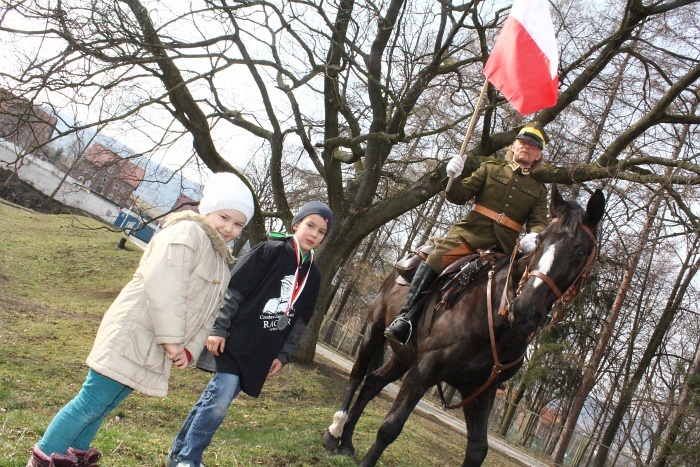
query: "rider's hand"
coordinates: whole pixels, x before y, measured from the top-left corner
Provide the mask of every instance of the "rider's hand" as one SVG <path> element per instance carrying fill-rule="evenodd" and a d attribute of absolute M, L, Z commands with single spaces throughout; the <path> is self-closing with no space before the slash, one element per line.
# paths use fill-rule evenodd
<path fill-rule="evenodd" d="M 536 243 L 537 233 L 529 233 L 524 236 L 520 239 L 519 249 L 524 253 L 528 253 L 532 251 L 536 248 Z"/>
<path fill-rule="evenodd" d="M 464 168 L 464 159 L 459 155 L 455 155 L 448 163 L 446 169 L 447 173 L 449 177 L 454 178 L 460 176 Z"/>
<path fill-rule="evenodd" d="M 224 351 L 225 343 L 226 339 L 224 337 L 216 336 L 208 336 L 206 343 L 206 347 L 213 355 L 218 356 Z"/>

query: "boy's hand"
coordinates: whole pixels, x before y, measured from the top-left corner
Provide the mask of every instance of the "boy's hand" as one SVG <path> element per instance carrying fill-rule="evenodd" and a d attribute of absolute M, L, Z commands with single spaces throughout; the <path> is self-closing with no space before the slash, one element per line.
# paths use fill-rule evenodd
<path fill-rule="evenodd" d="M 282 362 L 278 359 L 276 358 L 273 362 L 270 369 L 268 373 L 268 376 L 273 376 L 277 374 L 282 370 L 283 366 Z"/>
<path fill-rule="evenodd" d="M 224 351 L 225 343 L 226 339 L 224 337 L 216 336 L 209 336 L 206 343 L 206 347 L 213 355 L 218 356 Z"/>
<path fill-rule="evenodd" d="M 185 369 L 188 365 L 188 361 L 184 346 L 181 344 L 163 344 L 167 357 L 172 360 L 174 365 L 179 369 Z"/>

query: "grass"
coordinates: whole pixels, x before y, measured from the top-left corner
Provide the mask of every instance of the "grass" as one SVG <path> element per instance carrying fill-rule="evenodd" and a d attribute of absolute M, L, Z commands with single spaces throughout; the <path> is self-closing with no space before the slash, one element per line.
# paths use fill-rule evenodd
<path fill-rule="evenodd" d="M 0 346 L 3 350 L 0 354 L 0 466 L 24 466 L 31 447 L 40 437 L 56 412 L 78 392 L 87 372 L 85 362 L 102 315 L 136 268 L 142 252 L 132 244 L 122 251 L 116 247 L 121 235 L 90 219 L 60 215 L 45 215 L 0 203 Z M 356 459 L 329 455 L 320 444 L 321 434 L 329 424 L 345 390 L 346 378 L 342 371 L 320 358 L 309 365 L 290 364 L 278 377 L 270 378 L 258 399 L 240 395 L 234 402 L 225 421 L 204 456 L 207 466 L 353 466 L 369 448 L 390 401 L 383 396 L 372 402 L 357 427 L 355 437 Z M 102 466 L 163 466 L 171 442 L 185 417 L 208 381 L 209 375 L 198 370 L 172 371 L 169 397 L 163 399 L 131 394 L 106 420 L 93 443 L 106 454 Z M 385 466 L 461 465 L 466 444 L 464 436 L 428 417 L 414 413 L 396 442 L 389 447 L 378 464 Z M 515 466 L 522 465 L 491 450 L 484 465 L 492 466 Z"/>

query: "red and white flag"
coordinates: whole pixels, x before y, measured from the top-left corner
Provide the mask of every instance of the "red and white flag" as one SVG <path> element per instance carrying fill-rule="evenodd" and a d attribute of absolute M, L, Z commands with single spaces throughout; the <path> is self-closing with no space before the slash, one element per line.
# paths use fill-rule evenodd
<path fill-rule="evenodd" d="M 507 99 L 521 115 L 529 114 L 556 104 L 558 93 L 558 51 L 547 0 L 514 0 L 509 16 L 506 20 L 484 69 L 485 76 Z"/>

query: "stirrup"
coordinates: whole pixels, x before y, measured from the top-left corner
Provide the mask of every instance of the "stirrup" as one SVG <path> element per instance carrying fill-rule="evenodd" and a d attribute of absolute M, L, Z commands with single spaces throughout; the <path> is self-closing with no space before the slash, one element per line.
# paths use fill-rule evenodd
<path fill-rule="evenodd" d="M 399 314 L 391 323 L 385 330 L 384 335 L 387 338 L 402 345 L 406 345 L 410 339 L 412 332 L 412 322 L 409 318 L 408 320 L 405 315 Z M 389 335 L 388 331 L 396 324 L 400 321 L 402 321 L 407 323 L 409 327 L 407 337 L 402 341 L 397 339 L 396 336 Z"/>

